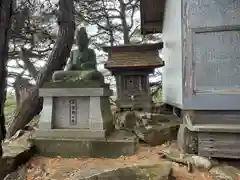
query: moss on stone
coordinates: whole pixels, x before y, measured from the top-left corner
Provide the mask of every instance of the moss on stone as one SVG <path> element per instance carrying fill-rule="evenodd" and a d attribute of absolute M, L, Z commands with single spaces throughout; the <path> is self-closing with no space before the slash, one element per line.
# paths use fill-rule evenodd
<path fill-rule="evenodd" d="M 42 88 L 98 88 L 100 87 L 105 88 L 103 87 L 109 88 L 109 84 L 100 83 L 97 81 L 81 81 L 83 82 L 75 81 L 76 82 L 72 81 L 59 81 L 57 82 L 48 82 L 44 84 Z"/>
<path fill-rule="evenodd" d="M 72 71 L 57 71 L 53 74 L 53 78 L 52 78 L 54 82 L 62 81 L 65 82 L 86 82 L 84 81 L 88 82 L 95 81 L 101 83 L 99 84 L 104 83 L 104 78 L 102 74 L 98 71 L 95 69 L 91 70 L 86 70 L 76 71 L 78 70 Z"/>

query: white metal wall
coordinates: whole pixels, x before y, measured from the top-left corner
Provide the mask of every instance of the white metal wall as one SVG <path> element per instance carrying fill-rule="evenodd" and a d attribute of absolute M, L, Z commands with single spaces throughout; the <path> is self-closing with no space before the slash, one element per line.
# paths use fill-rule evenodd
<path fill-rule="evenodd" d="M 163 36 L 162 34 L 164 44 L 163 55 L 163 60 L 165 61 L 165 65 L 163 68 L 163 100 L 164 102 L 181 108 L 183 103 L 183 89 L 182 85 L 183 80 L 182 69 L 183 64 L 182 63 L 182 11 L 182 0 L 167 0 L 166 4 L 164 21 L 163 30 Z"/>

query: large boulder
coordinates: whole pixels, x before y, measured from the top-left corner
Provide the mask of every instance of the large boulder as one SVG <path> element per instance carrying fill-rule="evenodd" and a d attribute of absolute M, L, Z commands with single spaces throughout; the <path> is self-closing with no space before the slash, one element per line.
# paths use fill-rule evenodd
<path fill-rule="evenodd" d="M 5 176 L 6 176 L 14 171 L 21 165 L 27 162 L 34 154 L 34 148 L 32 144 L 29 140 L 30 136 L 31 136 L 31 132 L 18 131 L 15 136 L 11 139 L 3 143 L 3 155 L 0 159 L 0 178 L 1 180 L 5 178 Z"/>

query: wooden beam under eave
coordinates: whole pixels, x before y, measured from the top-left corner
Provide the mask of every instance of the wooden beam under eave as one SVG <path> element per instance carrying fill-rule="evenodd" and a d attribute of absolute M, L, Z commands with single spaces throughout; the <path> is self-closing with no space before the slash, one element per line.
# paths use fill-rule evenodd
<path fill-rule="evenodd" d="M 147 34 L 162 33 L 162 32 L 164 17 L 165 6 L 166 0 L 140 0 L 140 4 L 141 22 L 141 34 L 145 35 Z"/>

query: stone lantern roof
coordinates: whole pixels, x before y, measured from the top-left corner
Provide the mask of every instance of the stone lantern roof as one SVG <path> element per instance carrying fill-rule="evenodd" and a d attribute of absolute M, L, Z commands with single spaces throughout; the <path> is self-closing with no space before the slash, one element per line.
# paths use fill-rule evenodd
<path fill-rule="evenodd" d="M 163 43 L 161 42 L 162 43 L 150 44 L 139 44 L 133 45 L 133 44 L 117 46 L 109 47 L 110 46 L 104 47 L 103 46 L 103 50 L 108 53 L 108 60 L 105 65 L 105 68 L 111 70 L 111 69 L 122 68 L 155 68 L 163 66 L 164 64 L 160 57 L 159 58 L 158 50 L 163 48 Z"/>

